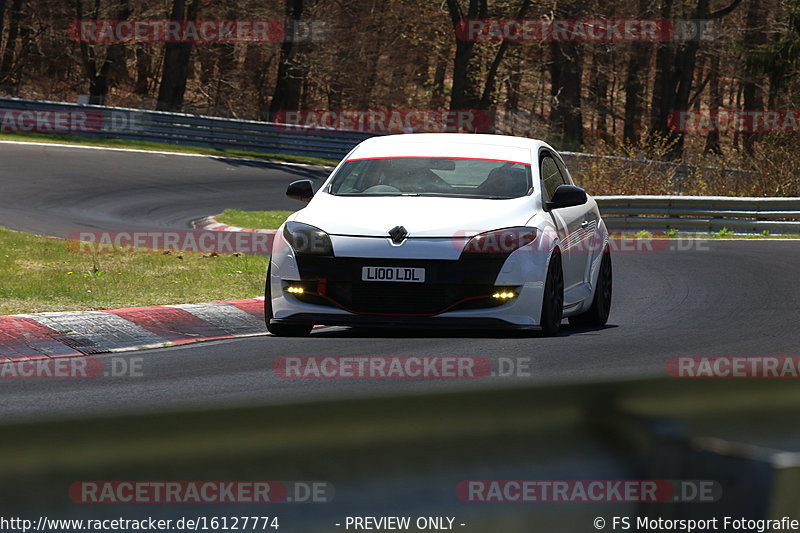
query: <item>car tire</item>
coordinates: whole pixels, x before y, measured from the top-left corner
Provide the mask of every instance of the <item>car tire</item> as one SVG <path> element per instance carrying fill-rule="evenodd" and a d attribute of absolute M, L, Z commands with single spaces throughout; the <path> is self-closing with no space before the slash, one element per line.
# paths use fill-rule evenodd
<path fill-rule="evenodd" d="M 307 336 L 313 328 L 313 324 L 272 324 L 271 320 L 273 316 L 271 301 L 271 264 L 267 270 L 264 305 L 264 309 L 265 321 L 267 329 L 270 333 L 276 336 L 287 337 L 296 337 Z"/>
<path fill-rule="evenodd" d="M 563 315 L 563 274 L 561 256 L 557 249 L 552 255 L 549 262 L 545 283 L 541 309 L 540 322 L 541 331 L 544 336 L 554 336 L 558 334 Z"/>
<path fill-rule="evenodd" d="M 610 251 L 606 249 L 601 260 L 600 270 L 598 274 L 598 280 L 591 306 L 586 312 L 573 316 L 568 319 L 571 326 L 582 327 L 598 327 L 606 325 L 610 311 L 612 296 L 612 289 L 613 281 L 611 256 Z"/>

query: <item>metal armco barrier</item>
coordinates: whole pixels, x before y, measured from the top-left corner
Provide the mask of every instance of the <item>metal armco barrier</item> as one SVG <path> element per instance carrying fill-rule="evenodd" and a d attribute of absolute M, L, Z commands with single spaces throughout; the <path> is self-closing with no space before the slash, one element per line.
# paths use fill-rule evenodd
<path fill-rule="evenodd" d="M 761 233 L 765 231 L 776 234 L 800 234 L 800 198 L 719 197 L 715 196 L 597 196 L 597 201 L 604 220 L 610 230 L 637 231 L 641 230 L 662 231 L 674 230 L 695 233 L 718 232 L 724 228 L 737 233 Z"/>
<path fill-rule="evenodd" d="M 0 132 L 30 132 L 67 134 L 84 137 L 113 138 L 225 149 L 235 149 L 278 154 L 314 156 L 333 159 L 341 159 L 362 140 L 385 133 L 339 130 L 187 114 L 162 112 L 138 109 L 10 98 L 0 98 Z M 657 162 L 619 157 L 576 152 L 560 152 L 574 175 L 579 174 L 581 163 L 598 159 L 619 160 L 621 168 L 629 170 L 646 163 L 676 170 L 685 166 L 670 162 Z M 51 112 L 49 117 L 43 117 L 40 112 Z"/>
<path fill-rule="evenodd" d="M 67 134 L 83 137 L 111 138 L 223 149 L 232 149 L 279 154 L 312 156 L 334 159 L 341 159 L 358 143 L 376 134 L 370 133 L 283 125 L 273 123 L 135 109 L 8 98 L 0 98 L 0 114 L 4 115 L 0 127 L 1 132 L 25 132 Z"/>

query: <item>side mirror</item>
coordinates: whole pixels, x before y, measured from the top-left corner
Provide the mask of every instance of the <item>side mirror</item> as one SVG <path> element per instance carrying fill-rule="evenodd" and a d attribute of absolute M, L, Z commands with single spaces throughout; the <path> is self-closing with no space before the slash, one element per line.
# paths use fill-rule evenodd
<path fill-rule="evenodd" d="M 562 184 L 557 187 L 551 200 L 545 203 L 548 209 L 554 209 L 577 206 L 585 204 L 587 201 L 587 197 L 586 192 L 582 188 L 572 185 L 568 185 Z"/>
<path fill-rule="evenodd" d="M 300 181 L 295 181 L 289 184 L 286 191 L 286 196 L 293 199 L 305 202 L 309 202 L 312 198 L 314 194 L 311 180 L 298 180 Z"/>

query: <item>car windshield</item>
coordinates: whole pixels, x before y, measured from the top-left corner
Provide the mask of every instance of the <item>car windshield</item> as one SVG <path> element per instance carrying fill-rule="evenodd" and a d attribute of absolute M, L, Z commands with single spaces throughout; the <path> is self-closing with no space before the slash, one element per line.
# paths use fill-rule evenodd
<path fill-rule="evenodd" d="M 338 171 L 332 181 L 328 192 L 334 195 L 347 196 L 398 196 L 402 195 L 501 199 L 517 198 L 528 194 L 531 188 L 530 165 L 516 162 L 481 159 L 422 157 L 401 157 L 397 158 L 379 158 L 348 160 Z"/>

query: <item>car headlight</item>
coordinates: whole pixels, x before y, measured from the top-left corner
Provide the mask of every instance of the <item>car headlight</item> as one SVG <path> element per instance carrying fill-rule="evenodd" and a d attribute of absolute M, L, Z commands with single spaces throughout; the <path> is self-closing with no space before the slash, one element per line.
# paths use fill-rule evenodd
<path fill-rule="evenodd" d="M 305 224 L 294 222 L 287 222 L 284 226 L 283 234 L 284 238 L 289 244 L 297 255 L 314 255 L 333 256 L 333 251 L 331 240 L 329 235 L 321 229 Z"/>
<path fill-rule="evenodd" d="M 530 227 L 515 227 L 490 231 L 473 236 L 467 243 L 462 251 L 462 255 L 468 254 L 477 256 L 481 255 L 494 256 L 505 256 L 528 244 L 532 243 L 537 237 L 537 229 Z"/>

